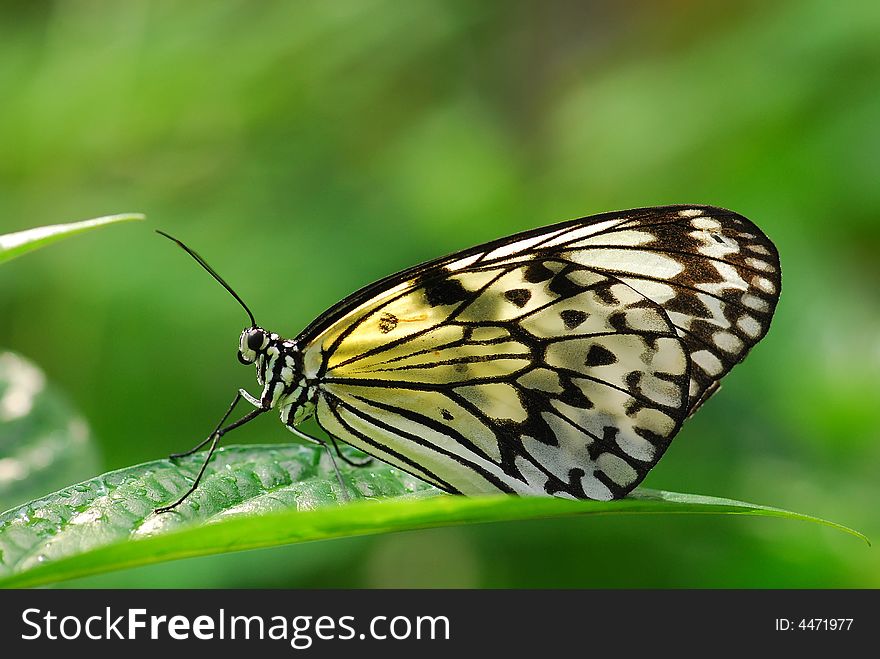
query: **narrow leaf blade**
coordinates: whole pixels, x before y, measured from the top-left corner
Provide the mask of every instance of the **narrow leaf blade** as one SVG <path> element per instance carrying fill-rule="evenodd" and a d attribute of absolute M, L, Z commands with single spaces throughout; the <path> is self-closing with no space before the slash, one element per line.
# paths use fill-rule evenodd
<path fill-rule="evenodd" d="M 727 499 L 642 489 L 621 501 L 569 501 L 555 498 L 498 496 L 464 497 L 445 495 L 393 467 L 378 462 L 363 470 L 345 466 L 343 471 L 352 501 L 339 506 L 340 492 L 325 452 L 308 446 L 276 446 L 229 447 L 218 452 L 201 487 L 174 514 L 154 515 L 152 509 L 173 500 L 185 490 L 198 469 L 200 456 L 181 460 L 178 466 L 165 459 L 125 469 L 68 488 L 0 515 L 0 587 L 36 586 L 72 578 L 175 559 L 319 540 L 453 525 L 596 514 L 741 514 L 783 517 L 827 525 L 863 538 L 859 533 L 835 523 L 789 511 Z"/>
<path fill-rule="evenodd" d="M 100 227 L 116 223 L 141 220 L 145 219 L 144 214 L 132 213 L 125 213 L 70 223 L 42 226 L 0 236 L 0 263 L 10 260 L 25 253 L 39 248 L 61 239 Z"/>

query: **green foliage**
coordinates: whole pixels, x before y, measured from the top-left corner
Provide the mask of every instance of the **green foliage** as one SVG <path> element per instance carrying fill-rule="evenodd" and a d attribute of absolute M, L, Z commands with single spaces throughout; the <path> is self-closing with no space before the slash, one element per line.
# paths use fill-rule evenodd
<path fill-rule="evenodd" d="M 97 465 L 96 453 L 86 423 L 57 392 L 47 385 L 45 376 L 38 366 L 17 353 L 0 350 L 0 508 L 6 508 L 93 472 Z M 145 219 L 142 214 L 121 214 L 71 223 L 38 227 L 0 236 L 0 264 L 59 240 L 114 223 Z"/>
<path fill-rule="evenodd" d="M 34 364 L 16 353 L 0 350 L 0 509 L 5 509 L 96 473 L 99 463 L 86 421 L 72 409 L 70 403 L 47 383 L 44 373 Z"/>
<path fill-rule="evenodd" d="M 172 513 L 156 514 L 154 508 L 167 503 L 185 491 L 200 467 L 201 455 L 184 458 L 176 465 L 166 459 L 120 470 L 62 490 L 0 515 L 0 587 L 33 586 L 123 568 L 180 558 L 326 539 L 460 524 L 597 514 L 700 513 L 766 515 L 818 522 L 866 538 L 840 525 L 797 513 L 727 499 L 640 489 L 629 498 L 614 502 L 568 501 L 553 498 L 496 496 L 478 497 L 450 497 L 381 462 L 363 469 L 342 465 L 350 501 L 343 502 L 325 450 L 292 444 L 287 446 L 229 447 L 218 451 L 208 474 L 196 492 Z"/>

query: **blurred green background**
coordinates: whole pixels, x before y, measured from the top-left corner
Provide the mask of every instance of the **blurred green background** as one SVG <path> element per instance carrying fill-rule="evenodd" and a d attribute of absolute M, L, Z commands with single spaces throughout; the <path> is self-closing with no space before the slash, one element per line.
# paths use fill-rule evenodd
<path fill-rule="evenodd" d="M 145 211 L 149 222 L 108 228 L 13 261 L 0 269 L 0 344 L 34 360 L 90 423 L 104 471 L 165 456 L 205 436 L 240 385 L 256 391 L 253 370 L 240 367 L 234 356 L 245 315 L 220 287 L 152 229 L 171 231 L 197 249 L 236 287 L 265 326 L 293 336 L 321 311 L 360 286 L 416 262 L 519 230 L 602 211 L 668 203 L 711 203 L 739 211 L 757 222 L 779 246 L 784 272 L 784 294 L 770 334 L 725 381 L 722 391 L 689 422 L 645 483 L 649 487 L 732 497 L 828 517 L 880 539 L 880 399 L 880 184 L 880 4 L 872 2 L 589 2 L 343 1 L 325 2 L 76 2 L 4 2 L 0 25 L 0 233 L 124 211 Z M 880 587 L 879 553 L 851 537 L 813 525 L 755 517 L 647 517 L 541 521 L 443 529 L 320 543 L 177 562 L 75 581 L 77 586 Z M 239 430 L 234 442 L 292 440 L 274 417 Z"/>

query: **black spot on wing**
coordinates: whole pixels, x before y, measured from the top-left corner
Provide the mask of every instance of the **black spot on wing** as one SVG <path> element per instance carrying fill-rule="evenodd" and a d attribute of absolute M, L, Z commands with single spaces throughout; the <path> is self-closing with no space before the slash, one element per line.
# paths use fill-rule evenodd
<path fill-rule="evenodd" d="M 528 289 L 513 289 L 505 292 L 504 297 L 513 304 L 520 308 L 526 305 L 531 298 L 532 294 Z"/>
<path fill-rule="evenodd" d="M 467 300 L 471 295 L 464 287 L 458 279 L 449 278 L 430 283 L 424 288 L 426 301 L 430 307 L 452 305 Z"/>
<path fill-rule="evenodd" d="M 593 367 L 604 366 L 613 364 L 617 362 L 617 358 L 613 352 L 602 346 L 594 343 L 590 348 L 586 357 L 585 364 L 586 366 Z"/>
<path fill-rule="evenodd" d="M 632 329 L 627 321 L 625 313 L 617 311 L 609 315 L 607 319 L 608 324 L 616 331 L 622 333 L 627 333 Z"/>
<path fill-rule="evenodd" d="M 571 309 L 560 312 L 560 316 L 564 323 L 567 329 L 571 330 L 579 326 L 587 319 L 588 315 L 585 311 Z"/>
<path fill-rule="evenodd" d="M 564 273 L 558 273 L 550 282 L 548 287 L 551 292 L 561 297 L 569 297 L 574 295 L 583 290 L 581 286 L 567 277 Z"/>
<path fill-rule="evenodd" d="M 539 262 L 535 262 L 526 267 L 523 273 L 523 277 L 526 282 L 533 283 L 539 283 L 550 279 L 554 276 L 554 272 L 543 264 Z"/>

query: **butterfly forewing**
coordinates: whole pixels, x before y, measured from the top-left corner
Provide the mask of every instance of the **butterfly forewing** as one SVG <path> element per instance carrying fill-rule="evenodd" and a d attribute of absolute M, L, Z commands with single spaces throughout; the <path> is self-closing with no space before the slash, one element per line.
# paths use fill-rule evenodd
<path fill-rule="evenodd" d="M 753 224 L 736 214 L 716 208 L 679 206 L 628 211 L 571 221 L 498 240 L 411 268 L 360 290 L 321 316 L 296 339 L 304 351 L 305 377 L 317 385 L 316 418 L 326 432 L 449 491 L 468 493 L 499 491 L 601 499 L 621 497 L 638 484 L 659 459 L 684 420 L 716 388 L 718 380 L 766 333 L 780 288 L 778 259 L 772 244 Z"/>

